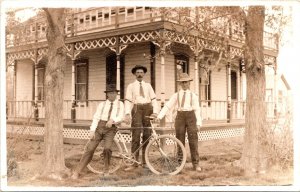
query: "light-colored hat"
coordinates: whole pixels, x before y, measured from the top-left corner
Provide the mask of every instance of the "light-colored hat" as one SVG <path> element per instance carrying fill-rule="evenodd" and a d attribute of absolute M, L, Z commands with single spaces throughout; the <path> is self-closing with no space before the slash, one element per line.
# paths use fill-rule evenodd
<path fill-rule="evenodd" d="M 189 77 L 190 76 L 186 73 L 182 73 L 177 81 L 178 82 L 184 82 L 189 81 L 193 81 L 193 79 Z"/>

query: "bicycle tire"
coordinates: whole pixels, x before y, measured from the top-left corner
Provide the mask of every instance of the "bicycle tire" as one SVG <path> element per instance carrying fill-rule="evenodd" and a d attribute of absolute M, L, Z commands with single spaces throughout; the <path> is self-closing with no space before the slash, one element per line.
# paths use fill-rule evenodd
<path fill-rule="evenodd" d="M 171 175 L 175 175 L 179 173 L 183 168 L 186 162 L 187 155 L 186 152 L 185 148 L 181 141 L 174 137 L 169 135 L 161 135 L 157 137 L 158 138 L 150 141 L 146 148 L 145 155 L 145 159 L 148 166 L 150 170 L 154 173 L 159 175 L 162 174 Z M 163 148 L 162 145 L 161 143 L 166 141 L 168 140 L 169 145 L 165 144 Z M 164 155 L 163 156 L 158 147 L 159 146 L 163 151 Z"/>
<path fill-rule="evenodd" d="M 102 174 L 104 169 L 104 163 L 103 148 L 104 150 L 103 143 L 105 142 L 101 141 L 97 147 L 94 154 L 92 159 L 88 165 L 87 166 L 88 169 L 94 173 L 98 174 Z M 111 147 L 112 153 L 111 159 L 110 160 L 109 173 L 113 173 L 119 169 L 122 164 L 123 159 L 122 159 L 121 155 L 122 153 L 122 149 L 120 145 L 116 139 L 114 139 L 114 141 Z"/>

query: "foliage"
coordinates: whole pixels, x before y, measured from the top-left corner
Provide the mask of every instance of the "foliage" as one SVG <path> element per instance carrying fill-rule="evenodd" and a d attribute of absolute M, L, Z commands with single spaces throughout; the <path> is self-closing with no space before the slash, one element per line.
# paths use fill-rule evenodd
<path fill-rule="evenodd" d="M 290 113 L 288 113 L 284 116 L 280 117 L 276 117 L 273 122 L 269 122 L 267 125 L 266 132 L 266 139 L 269 151 L 268 150 L 269 157 L 271 161 L 274 165 L 278 165 L 281 169 L 285 169 L 290 167 L 293 166 L 293 147 L 294 139 L 293 141 L 292 121 L 292 117 Z"/>

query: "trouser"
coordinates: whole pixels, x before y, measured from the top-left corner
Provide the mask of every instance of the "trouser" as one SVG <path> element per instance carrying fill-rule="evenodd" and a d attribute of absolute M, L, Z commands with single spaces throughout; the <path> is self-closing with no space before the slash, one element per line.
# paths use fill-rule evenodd
<path fill-rule="evenodd" d="M 143 133 L 142 140 L 143 142 L 147 140 L 151 135 L 151 131 L 149 128 L 143 129 L 143 127 L 150 127 L 150 120 L 145 118 L 145 116 L 150 116 L 153 112 L 153 108 L 151 104 L 150 103 L 148 104 L 138 105 L 134 105 L 132 111 L 132 122 L 131 127 L 135 127 L 137 128 L 132 130 L 132 141 L 131 152 L 134 153 L 135 158 L 138 162 L 139 156 L 139 151 L 135 151 L 140 147 L 140 137 L 141 133 Z M 148 141 L 143 145 L 142 150 L 142 163 L 145 164 L 145 150 L 147 145 L 149 141 Z"/>
<path fill-rule="evenodd" d="M 175 125 L 176 137 L 177 138 L 185 145 L 186 132 L 187 132 L 191 156 L 192 164 L 196 166 L 199 162 L 198 143 L 198 138 L 196 121 L 196 117 L 194 111 L 178 111 L 177 114 L 175 121 Z M 181 155 L 183 154 L 178 154 Z"/>
<path fill-rule="evenodd" d="M 105 127 L 107 121 L 99 121 L 98 125 L 95 131 L 95 137 L 89 140 L 84 150 L 84 152 L 77 167 L 76 166 L 76 170 L 78 173 L 82 171 L 92 159 L 94 153 L 97 147 L 102 140 L 103 140 L 104 144 L 104 148 L 103 152 L 104 156 L 104 161 L 105 171 L 108 171 L 110 160 L 112 154 L 111 147 L 112 146 L 114 137 L 117 131 L 117 129 L 114 125 L 110 128 Z"/>

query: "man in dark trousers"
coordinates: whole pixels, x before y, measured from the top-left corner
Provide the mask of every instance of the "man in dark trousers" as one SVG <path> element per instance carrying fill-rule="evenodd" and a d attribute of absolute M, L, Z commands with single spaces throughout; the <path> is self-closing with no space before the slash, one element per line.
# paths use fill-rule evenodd
<path fill-rule="evenodd" d="M 120 91 L 116 89 L 114 84 L 108 86 L 105 92 L 107 96 L 107 100 L 99 104 L 93 118 L 93 121 L 90 127 L 90 138 L 79 163 L 73 173 L 71 177 L 73 179 L 77 179 L 80 173 L 87 165 L 91 161 L 96 148 L 103 139 L 104 144 L 104 148 L 103 155 L 104 153 L 105 170 L 103 170 L 104 174 L 107 175 L 109 174 L 108 170 L 109 170 L 110 159 L 112 154 L 111 149 L 113 142 L 114 137 L 117 131 L 116 125 L 122 122 L 124 116 L 124 106 L 123 102 L 119 101 L 117 98 L 117 93 Z"/>
<path fill-rule="evenodd" d="M 140 65 L 136 65 L 131 71 L 133 75 L 135 75 L 136 79 L 133 83 L 129 84 L 126 91 L 125 104 L 125 121 L 130 122 L 131 120 L 131 127 L 136 128 L 132 130 L 132 140 L 131 153 L 135 152 L 140 146 L 140 134 L 143 133 L 142 141 L 146 141 L 151 135 L 151 129 L 142 127 L 150 127 L 150 120 L 144 117 L 152 115 L 152 116 L 156 117 L 159 110 L 156 98 L 156 95 L 151 85 L 151 84 L 145 82 L 143 79 L 144 76 L 147 71 L 147 67 Z M 142 149 L 142 163 L 145 168 L 145 159 L 145 151 L 146 145 L 144 145 Z M 138 166 L 135 163 L 134 165 L 125 169 L 126 171 L 131 170 Z M 135 155 L 135 159 L 138 160 L 139 156 L 139 151 Z"/>
<path fill-rule="evenodd" d="M 199 165 L 198 140 L 198 133 L 197 135 L 198 130 L 202 124 L 202 120 L 200 114 L 200 108 L 199 103 L 198 96 L 190 90 L 190 82 L 192 80 L 187 73 L 182 73 L 178 81 L 181 86 L 181 90 L 171 96 L 170 100 L 164 106 L 157 117 L 157 120 L 161 120 L 166 114 L 170 110 L 176 110 L 177 114 L 175 120 L 175 127 L 176 137 L 185 145 L 186 132 L 187 132 L 193 168 L 196 171 L 201 171 L 201 167 Z"/>

